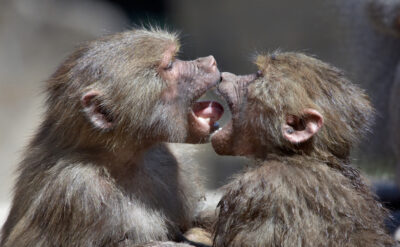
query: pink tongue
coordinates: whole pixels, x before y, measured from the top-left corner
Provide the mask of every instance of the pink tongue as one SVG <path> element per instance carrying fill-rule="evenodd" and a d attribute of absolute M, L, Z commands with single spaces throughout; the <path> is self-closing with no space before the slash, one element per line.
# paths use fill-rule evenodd
<path fill-rule="evenodd" d="M 201 102 L 196 102 L 193 106 L 193 110 L 194 114 L 198 117 L 207 118 L 209 118 L 214 122 L 219 120 L 223 114 L 224 110 L 222 106 L 218 102 L 210 101 L 203 101 Z"/>

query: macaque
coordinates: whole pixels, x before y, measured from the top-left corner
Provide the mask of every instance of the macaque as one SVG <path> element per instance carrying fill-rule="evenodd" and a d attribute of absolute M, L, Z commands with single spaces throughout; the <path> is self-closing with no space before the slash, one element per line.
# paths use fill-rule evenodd
<path fill-rule="evenodd" d="M 156 29 L 137 29 L 102 38 L 85 44 L 69 56 L 49 79 L 46 86 L 47 100 L 43 122 L 24 153 L 22 161 L 19 166 L 12 207 L 8 218 L 2 229 L 1 247 L 32 246 L 132 246 L 152 241 L 175 240 L 184 232 L 193 226 L 193 220 L 198 202 L 202 196 L 202 188 L 195 169 L 191 161 L 180 163 L 164 142 L 197 143 L 205 141 L 214 128 L 215 123 L 223 113 L 223 107 L 215 102 L 196 102 L 201 95 L 220 81 L 220 74 L 214 58 L 210 56 L 190 61 L 183 61 L 176 58 L 179 48 L 179 41 L 175 34 Z"/>
<path fill-rule="evenodd" d="M 212 144 L 217 154 L 246 156 L 254 159 L 254 167 L 248 169 L 242 174 L 238 175 L 224 188 L 225 192 L 219 204 L 219 215 L 214 231 L 214 246 L 393 246 L 393 240 L 385 231 L 383 222 L 387 212 L 376 199 L 357 170 L 350 166 L 350 150 L 370 128 L 374 115 L 374 111 L 367 96 L 364 91 L 346 79 L 341 71 L 315 58 L 299 53 L 277 53 L 260 55 L 255 59 L 259 72 L 241 77 L 230 73 L 222 73 L 222 81 L 218 86 L 218 90 L 228 103 L 232 113 L 232 121 L 212 135 Z"/>

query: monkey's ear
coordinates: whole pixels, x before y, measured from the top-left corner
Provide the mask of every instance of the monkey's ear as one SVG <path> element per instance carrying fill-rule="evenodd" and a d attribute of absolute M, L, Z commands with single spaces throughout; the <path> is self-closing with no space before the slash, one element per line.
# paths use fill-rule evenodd
<path fill-rule="evenodd" d="M 284 138 L 291 143 L 296 144 L 302 143 L 308 140 L 316 133 L 317 133 L 322 126 L 324 122 L 323 116 L 316 110 L 312 109 L 304 109 L 300 117 L 293 115 L 288 115 L 285 122 L 282 127 L 282 133 Z"/>
<path fill-rule="evenodd" d="M 97 128 L 104 130 L 108 130 L 112 128 L 113 124 L 113 122 L 109 112 L 101 103 L 101 99 L 99 99 L 99 96 L 102 96 L 100 92 L 96 90 L 91 90 L 90 92 L 84 93 L 81 99 L 81 103 L 83 107 L 84 112 L 86 116 L 93 125 Z"/>

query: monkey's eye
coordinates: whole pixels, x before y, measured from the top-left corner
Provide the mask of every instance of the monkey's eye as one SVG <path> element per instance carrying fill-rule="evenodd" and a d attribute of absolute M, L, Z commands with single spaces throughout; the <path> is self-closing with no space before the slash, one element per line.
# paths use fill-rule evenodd
<path fill-rule="evenodd" d="M 173 66 L 174 61 L 171 60 L 168 64 L 164 69 L 167 70 L 171 70 Z"/>

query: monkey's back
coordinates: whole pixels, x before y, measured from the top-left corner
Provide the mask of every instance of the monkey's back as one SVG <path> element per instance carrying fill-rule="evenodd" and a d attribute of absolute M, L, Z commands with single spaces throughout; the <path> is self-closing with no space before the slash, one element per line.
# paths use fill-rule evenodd
<path fill-rule="evenodd" d="M 214 246 L 393 246 L 393 241 L 390 236 L 385 233 L 383 221 L 386 213 L 380 204 L 376 201 L 371 193 L 362 193 L 349 179 L 336 169 L 332 168 L 321 162 L 302 159 L 298 157 L 294 159 L 267 160 L 257 167 L 249 170 L 232 181 L 226 188 L 226 192 L 220 203 L 220 215 L 216 225 Z"/>

